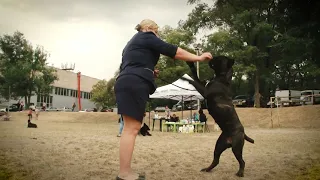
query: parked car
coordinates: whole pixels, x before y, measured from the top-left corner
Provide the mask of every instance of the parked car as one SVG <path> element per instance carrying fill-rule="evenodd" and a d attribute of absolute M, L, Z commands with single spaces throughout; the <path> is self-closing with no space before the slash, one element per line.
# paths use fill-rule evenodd
<path fill-rule="evenodd" d="M 54 107 L 48 107 L 48 109 L 47 107 L 45 111 L 51 112 L 56 111 L 61 111 L 61 109 Z"/>
<path fill-rule="evenodd" d="M 156 107 L 154 111 L 161 112 L 165 112 L 166 108 L 164 107 Z"/>
<path fill-rule="evenodd" d="M 301 101 L 300 103 L 304 105 L 307 105 L 320 104 L 320 90 L 303 90 L 305 91 L 301 91 L 301 95 L 300 99 Z"/>
<path fill-rule="evenodd" d="M 105 107 L 101 109 L 100 112 L 113 112 L 113 108 Z"/>
<path fill-rule="evenodd" d="M 20 111 L 19 105 L 17 104 L 13 104 L 9 106 L 9 111 L 12 112 L 16 112 Z M 8 108 L 6 108 L 6 111 L 8 111 Z"/>
<path fill-rule="evenodd" d="M 252 97 L 253 96 L 243 95 L 237 95 L 232 101 L 233 105 L 241 107 L 253 107 L 254 105 L 254 101 Z"/>
<path fill-rule="evenodd" d="M 59 109 L 62 111 L 67 112 L 71 112 L 72 110 L 72 109 L 68 107 L 64 107 Z"/>

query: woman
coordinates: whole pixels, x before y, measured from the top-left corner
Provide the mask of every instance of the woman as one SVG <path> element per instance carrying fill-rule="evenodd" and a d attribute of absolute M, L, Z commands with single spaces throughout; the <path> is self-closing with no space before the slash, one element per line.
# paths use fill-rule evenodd
<path fill-rule="evenodd" d="M 198 114 L 195 112 L 194 111 L 193 117 L 194 121 L 199 121 L 199 114 Z"/>
<path fill-rule="evenodd" d="M 114 89 L 116 96 L 116 101 L 118 108 L 118 114 L 122 115 L 124 122 L 124 127 L 120 141 L 120 170 L 117 179 L 133 180 L 138 179 L 144 179 L 144 176 L 134 173 L 131 168 L 131 161 L 136 137 L 140 129 L 146 107 L 146 103 L 149 98 L 149 94 L 153 94 L 156 89 L 154 78 L 158 76 L 159 70 L 153 70 L 159 59 L 160 54 L 176 59 L 193 62 L 213 59 L 211 53 L 204 53 L 200 56 L 188 52 L 176 46 L 167 43 L 159 39 L 158 30 L 158 26 L 154 21 L 147 19 L 141 21 L 136 27 L 137 32 L 127 44 L 123 50 L 122 59 L 119 76 L 117 78 Z"/>

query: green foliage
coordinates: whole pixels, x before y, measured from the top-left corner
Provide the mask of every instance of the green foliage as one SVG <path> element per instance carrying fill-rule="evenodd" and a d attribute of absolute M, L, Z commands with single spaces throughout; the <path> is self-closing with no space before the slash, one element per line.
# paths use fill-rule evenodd
<path fill-rule="evenodd" d="M 207 4 L 200 0 L 188 0 L 188 4 L 194 4 L 195 8 L 189 13 L 188 17 L 185 21 L 181 20 L 178 24 L 178 28 L 174 28 L 167 26 L 163 27 L 160 32 L 160 37 L 165 41 L 183 48 L 195 53 L 192 45 L 195 43 L 195 35 L 199 35 L 199 31 L 204 29 L 212 32 L 202 39 L 202 50 L 211 52 L 214 55 L 225 55 L 235 59 L 234 71 L 232 89 L 234 95 L 247 94 L 251 96 L 259 93 L 267 99 L 272 96 L 276 88 L 301 90 L 310 89 L 320 89 L 320 32 L 319 34 L 320 24 L 317 18 L 320 16 L 319 5 L 316 1 L 266 0 L 220 0 L 212 1 L 212 5 Z M 185 62 L 176 60 L 163 56 L 161 56 L 156 68 L 160 70 L 160 75 L 156 82 L 158 86 L 166 85 L 176 80 L 186 73 L 191 75 L 190 71 Z M 209 79 L 213 77 L 213 71 L 207 67 L 207 63 L 200 63 L 200 79 Z M 172 105 L 174 102 L 163 100 L 154 100 L 149 104 L 153 107 L 160 105 Z M 260 107 L 259 99 L 256 99 L 256 107 Z"/>
<path fill-rule="evenodd" d="M 2 82 L 3 80 L 1 91 L 0 93 L 8 99 L 8 90 L 10 86 L 11 94 L 12 98 L 25 97 L 26 106 L 30 103 L 30 98 L 34 93 L 41 94 L 48 94 L 52 90 L 50 85 L 56 80 L 58 79 L 55 73 L 54 69 L 47 66 L 47 59 L 48 55 L 43 48 L 39 47 L 34 48 L 25 38 L 23 34 L 19 32 L 15 32 L 12 36 L 10 35 L 4 35 L 0 37 L 0 62 L 1 64 L 0 71 Z"/>
<path fill-rule="evenodd" d="M 92 92 L 91 90 L 92 96 L 91 101 L 92 101 L 96 104 L 97 108 L 114 106 L 116 102 L 115 101 L 114 86 L 115 82 L 115 78 L 113 78 L 108 81 L 104 80 L 102 80 L 100 81 L 92 87 Z"/>
<path fill-rule="evenodd" d="M 320 49 L 320 44 L 318 40 L 320 39 L 319 30 L 320 24 L 316 17 L 320 14 L 319 8 L 319 4 L 314 1 L 300 1 L 280 0 L 282 1 L 268 0 L 257 1 L 251 0 L 221 0 L 213 1 L 213 5 L 209 5 L 198 0 L 188 0 L 188 4 L 196 4 L 196 6 L 188 16 L 187 20 L 179 23 L 183 28 L 197 34 L 200 29 L 208 29 L 219 28 L 219 31 L 206 37 L 203 45 L 206 51 L 210 51 L 217 55 L 221 54 L 233 57 L 236 61 L 234 68 L 234 83 L 238 85 L 242 81 L 249 84 L 247 91 L 248 93 L 254 89 L 255 93 L 260 93 L 264 96 L 273 96 L 269 93 L 278 87 L 281 89 L 296 89 L 300 90 L 309 89 L 319 89 L 320 79 L 319 69 L 320 65 L 320 53 L 316 48 Z M 240 78 L 244 76 L 247 77 L 247 83 Z"/>

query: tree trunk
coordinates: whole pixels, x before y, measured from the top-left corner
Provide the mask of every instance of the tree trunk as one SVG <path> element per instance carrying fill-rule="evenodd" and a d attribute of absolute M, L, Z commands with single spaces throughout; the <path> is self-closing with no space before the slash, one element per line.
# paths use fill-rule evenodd
<path fill-rule="evenodd" d="M 30 104 L 31 95 L 28 95 L 27 98 L 27 106 L 29 110 Z"/>
<path fill-rule="evenodd" d="M 256 108 L 260 108 L 260 86 L 259 82 L 260 76 L 258 68 L 255 73 L 255 98 L 254 105 Z"/>
<path fill-rule="evenodd" d="M 24 108 L 25 110 L 27 106 L 28 108 L 28 102 L 27 95 L 25 95 L 24 97 L 25 99 L 24 104 Z"/>
<path fill-rule="evenodd" d="M 241 86 L 241 80 L 242 82 L 241 76 L 238 80 L 238 90 L 240 90 Z"/>

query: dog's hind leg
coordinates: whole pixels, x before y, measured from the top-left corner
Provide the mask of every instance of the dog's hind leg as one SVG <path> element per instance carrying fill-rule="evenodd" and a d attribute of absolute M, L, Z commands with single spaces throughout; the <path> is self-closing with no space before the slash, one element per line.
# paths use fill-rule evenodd
<path fill-rule="evenodd" d="M 244 176 L 245 161 L 243 159 L 242 152 L 243 154 L 244 140 L 244 133 L 240 133 L 232 137 L 232 150 L 236 158 L 239 163 L 239 169 L 237 173 L 236 174 L 237 176 L 242 177 Z"/>
<path fill-rule="evenodd" d="M 213 161 L 210 165 L 209 167 L 200 170 L 203 171 L 208 172 L 212 170 L 214 168 L 219 164 L 220 157 L 223 152 L 228 148 L 232 146 L 231 145 L 227 140 L 227 136 L 222 132 L 222 133 L 219 137 L 216 143 L 214 153 L 214 157 Z"/>

